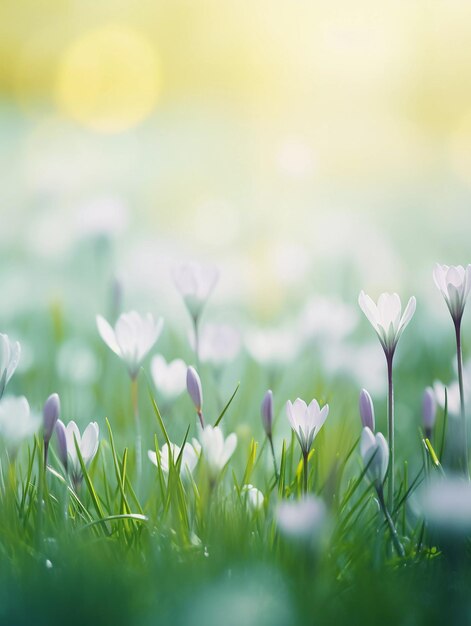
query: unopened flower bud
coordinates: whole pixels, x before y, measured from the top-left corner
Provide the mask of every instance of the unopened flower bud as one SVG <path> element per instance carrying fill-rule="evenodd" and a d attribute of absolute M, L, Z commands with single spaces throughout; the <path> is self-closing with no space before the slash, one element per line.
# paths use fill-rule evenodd
<path fill-rule="evenodd" d="M 191 366 L 187 370 L 187 374 L 186 381 L 188 394 L 193 402 L 198 413 L 201 412 L 203 404 L 203 395 L 201 381 L 199 376 L 196 370 Z"/>
<path fill-rule="evenodd" d="M 44 442 L 48 444 L 54 431 L 55 426 L 60 414 L 60 399 L 57 393 L 53 393 L 48 398 L 45 403 L 43 410 L 43 434 Z"/>
<path fill-rule="evenodd" d="M 66 470 L 67 472 L 68 459 L 66 430 L 65 426 L 62 421 L 58 419 L 55 426 L 55 431 L 57 439 L 58 445 L 58 455 L 61 462 Z"/>
<path fill-rule="evenodd" d="M 273 394 L 271 390 L 268 390 L 265 395 L 262 402 L 261 407 L 261 415 L 263 427 L 268 437 L 272 436 L 273 410 Z"/>
<path fill-rule="evenodd" d="M 426 438 L 430 439 L 431 438 L 436 419 L 436 412 L 437 408 L 436 403 L 436 398 L 433 390 L 431 387 L 427 387 L 424 392 L 423 397 L 422 411 L 424 431 Z"/>
<path fill-rule="evenodd" d="M 375 430 L 375 418 L 374 407 L 372 399 L 370 395 L 366 389 L 362 389 L 359 399 L 359 407 L 360 415 L 363 427 L 368 427 L 373 433 Z"/>

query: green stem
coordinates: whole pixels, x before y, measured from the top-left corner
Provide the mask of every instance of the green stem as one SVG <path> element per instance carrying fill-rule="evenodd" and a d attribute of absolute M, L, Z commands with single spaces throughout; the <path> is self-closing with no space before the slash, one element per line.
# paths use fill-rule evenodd
<path fill-rule="evenodd" d="M 199 345 L 200 341 L 199 334 L 199 321 L 197 316 L 193 316 L 194 340 L 194 348 L 196 363 L 197 368 L 199 368 L 200 364 L 199 353 Z"/>
<path fill-rule="evenodd" d="M 457 361 L 458 377 L 460 396 L 460 411 L 462 424 L 463 444 L 463 455 L 462 462 L 464 466 L 463 469 L 465 475 L 469 477 L 468 449 L 467 440 L 467 429 L 464 394 L 463 373 L 462 347 L 461 344 L 461 319 L 458 319 L 455 323 L 455 329 L 457 352 Z"/>
<path fill-rule="evenodd" d="M 273 440 L 271 434 L 268 438 L 270 446 L 272 456 L 273 460 L 275 475 L 276 482 L 278 482 L 279 476 L 276 458 L 273 442 Z"/>
<path fill-rule="evenodd" d="M 388 385 L 388 432 L 389 454 L 388 483 L 388 509 L 393 510 L 394 492 L 395 466 L 395 452 L 394 429 L 394 399 L 393 376 L 393 359 L 394 353 L 390 353 L 387 357 Z"/>
<path fill-rule="evenodd" d="M 308 489 L 308 453 L 303 453 L 303 493 L 306 494 Z"/>
<path fill-rule="evenodd" d="M 405 557 L 405 551 L 403 546 L 400 540 L 396 529 L 393 521 L 384 500 L 384 496 L 382 486 L 376 486 L 376 488 L 379 502 L 387 523 L 390 531 L 393 544 L 398 556 L 402 558 Z"/>
<path fill-rule="evenodd" d="M 136 467 L 138 485 L 142 475 L 142 446 L 141 427 L 138 403 L 138 387 L 137 376 L 131 379 L 131 396 L 134 416 L 136 433 L 135 438 Z"/>

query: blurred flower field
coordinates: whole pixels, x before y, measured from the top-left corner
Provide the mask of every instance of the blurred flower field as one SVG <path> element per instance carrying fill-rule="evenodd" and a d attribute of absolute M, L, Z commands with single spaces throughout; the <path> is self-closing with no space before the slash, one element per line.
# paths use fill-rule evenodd
<path fill-rule="evenodd" d="M 471 487 L 469 469 L 469 416 L 471 409 L 470 251 L 471 111 L 471 9 L 464 1 L 426 3 L 258 2 L 245 6 L 230 0 L 115 2 L 0 2 L 0 220 L 0 624 L 272 625 L 323 624 L 466 624 L 471 619 L 470 586 Z"/>

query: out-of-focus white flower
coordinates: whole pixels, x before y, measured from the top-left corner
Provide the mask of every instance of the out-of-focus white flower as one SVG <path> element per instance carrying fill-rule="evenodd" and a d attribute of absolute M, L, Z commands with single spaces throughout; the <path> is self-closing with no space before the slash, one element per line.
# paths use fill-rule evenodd
<path fill-rule="evenodd" d="M 2 396 L 6 386 L 11 378 L 17 367 L 20 359 L 21 349 L 19 342 L 12 342 L 7 335 L 0 333 L 0 399 Z"/>
<path fill-rule="evenodd" d="M 182 359 L 177 359 L 167 362 L 162 355 L 157 355 L 152 358 L 151 365 L 151 374 L 155 385 L 158 391 L 167 398 L 175 398 L 181 394 L 186 388 L 187 365 Z"/>
<path fill-rule="evenodd" d="M 414 296 L 410 298 L 403 314 L 400 297 L 395 292 L 394 294 L 384 293 L 380 295 L 377 304 L 367 295 L 362 290 L 359 296 L 359 305 L 367 318 L 375 330 L 385 353 L 387 357 L 392 357 L 400 337 L 405 328 L 411 320 L 416 308 L 416 300 Z"/>
<path fill-rule="evenodd" d="M 58 352 L 56 362 L 57 373 L 64 379 L 80 385 L 92 384 L 97 378 L 99 374 L 99 365 L 95 354 L 88 344 L 84 342 L 79 338 L 72 338 L 61 345 Z"/>
<path fill-rule="evenodd" d="M 183 299 L 191 316 L 194 320 L 198 319 L 205 304 L 216 284 L 219 276 L 217 268 L 210 265 L 205 265 L 195 262 L 187 262 L 179 265 L 174 268 L 172 273 L 175 284 Z"/>
<path fill-rule="evenodd" d="M 277 525 L 282 533 L 290 537 L 302 540 L 314 539 L 320 532 L 324 526 L 327 517 L 327 513 L 325 505 L 323 501 L 313 496 L 306 496 L 302 499 L 297 501 L 283 501 L 278 504 L 275 513 Z"/>
<path fill-rule="evenodd" d="M 424 392 L 423 396 L 422 409 L 422 413 L 424 432 L 426 437 L 430 439 L 435 425 L 437 409 L 437 403 L 435 393 L 431 387 L 427 387 Z"/>
<path fill-rule="evenodd" d="M 218 365 L 233 361 L 239 353 L 241 346 L 241 336 L 237 329 L 229 324 L 219 324 L 211 323 L 203 325 L 199 337 L 199 357 L 202 362 L 209 362 Z M 190 345 L 195 348 L 194 334 L 190 334 Z"/>
<path fill-rule="evenodd" d="M 246 499 L 246 502 L 249 508 L 254 511 L 262 508 L 264 501 L 264 496 L 262 492 L 251 484 L 247 484 L 242 487 L 241 492 L 242 496 Z"/>
<path fill-rule="evenodd" d="M 196 466 L 198 461 L 201 448 L 198 442 L 194 440 L 193 444 L 186 442 L 183 448 L 181 459 L 180 473 L 182 476 L 186 472 L 192 473 Z M 163 472 L 168 473 L 170 465 L 169 451 L 169 447 L 167 443 L 165 443 L 159 452 L 159 456 L 160 466 Z M 171 443 L 170 447 L 171 451 L 171 457 L 173 464 L 175 464 L 181 452 L 181 448 L 177 444 Z M 155 450 L 148 450 L 148 457 L 153 464 L 158 467 L 158 462 Z"/>
<path fill-rule="evenodd" d="M 332 343 L 325 347 L 321 352 L 323 366 L 326 372 L 333 375 L 338 375 L 347 376 L 360 385 L 368 388 L 371 393 L 378 394 L 383 393 L 385 386 L 385 377 L 383 371 L 383 355 L 377 349 L 377 344 L 372 342 L 359 344 L 345 342 Z"/>
<path fill-rule="evenodd" d="M 99 428 L 97 422 L 90 422 L 84 431 L 82 436 L 75 421 L 70 421 L 66 427 L 60 419 L 56 424 L 56 431 L 58 436 L 59 450 L 59 456 L 65 467 L 71 476 L 75 486 L 83 479 L 82 471 L 75 444 L 75 439 L 85 465 L 89 465 L 97 453 L 99 441 Z"/>
<path fill-rule="evenodd" d="M 200 429 L 199 438 L 202 454 L 210 474 L 212 478 L 215 478 L 228 462 L 235 450 L 237 445 L 237 437 L 235 433 L 230 434 L 225 439 L 223 433 L 219 426 L 206 425 L 204 429 Z"/>
<path fill-rule="evenodd" d="M 471 288 L 471 265 L 468 264 L 465 269 L 462 265 L 456 266 L 451 266 L 436 264 L 433 271 L 433 278 L 436 285 L 442 294 L 452 317 L 455 323 L 460 322 L 462 317 L 468 295 Z"/>
<path fill-rule="evenodd" d="M 273 410 L 273 395 L 272 390 L 268 390 L 265 395 L 262 402 L 261 407 L 261 414 L 262 424 L 265 431 L 267 437 L 272 438 Z"/>
<path fill-rule="evenodd" d="M 471 485 L 469 481 L 458 477 L 450 477 L 445 479 L 437 479 L 425 485 L 419 492 L 416 500 L 420 511 L 428 522 L 430 526 L 443 533 L 451 535 L 467 536 L 471 531 Z"/>
<path fill-rule="evenodd" d="M 387 472 L 389 460 L 389 450 L 388 445 L 382 433 L 378 433 L 374 434 L 369 427 L 364 427 L 362 431 L 360 445 L 360 450 L 363 462 L 366 468 L 368 466 L 367 474 L 371 481 L 377 486 L 381 486 L 385 478 Z"/>
<path fill-rule="evenodd" d="M 29 404 L 27 400 L 24 396 L 5 396 L 0 402 L 0 434 L 3 438 L 8 448 L 14 453 L 22 441 L 32 436 L 39 428 L 41 421 L 39 416 L 31 412 Z"/>
<path fill-rule="evenodd" d="M 460 415 L 460 393 L 458 381 L 455 381 L 446 386 L 442 382 L 437 380 L 433 385 L 433 389 L 436 400 L 441 409 L 445 409 L 445 397 L 447 401 L 447 410 L 449 414 L 455 416 L 455 417 Z"/>
<path fill-rule="evenodd" d="M 250 355 L 258 362 L 262 364 L 285 364 L 293 361 L 299 351 L 300 345 L 300 339 L 293 329 L 283 328 L 277 329 L 258 329 L 250 331 L 245 335 L 245 344 Z"/>
<path fill-rule="evenodd" d="M 306 338 L 317 338 L 325 342 L 340 341 L 352 333 L 356 326 L 358 321 L 358 317 L 356 312 L 353 307 L 334 298 L 317 296 L 310 299 L 301 313 L 299 319 L 299 325 L 303 333 Z"/>
<path fill-rule="evenodd" d="M 321 409 L 317 400 L 313 399 L 308 406 L 302 399 L 297 398 L 294 403 L 288 401 L 286 405 L 286 410 L 288 419 L 292 428 L 295 433 L 300 445 L 304 456 L 308 455 L 314 440 L 322 426 L 327 418 L 330 406 L 326 405 Z"/>
<path fill-rule="evenodd" d="M 120 197 L 104 196 L 90 199 L 84 204 L 78 205 L 76 215 L 76 232 L 80 235 L 98 235 L 117 236 L 125 232 L 128 224 L 128 209 Z"/>
<path fill-rule="evenodd" d="M 160 317 L 156 322 L 150 313 L 143 317 L 134 311 L 120 315 L 113 329 L 109 323 L 99 314 L 96 318 L 97 327 L 101 337 L 111 350 L 123 360 L 131 377 L 136 378 L 143 360 L 154 345 L 160 335 L 164 321 Z"/>

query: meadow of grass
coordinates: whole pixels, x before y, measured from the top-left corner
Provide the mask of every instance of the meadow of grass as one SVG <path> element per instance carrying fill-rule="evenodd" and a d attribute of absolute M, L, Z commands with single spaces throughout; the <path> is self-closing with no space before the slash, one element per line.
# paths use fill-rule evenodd
<path fill-rule="evenodd" d="M 407 329 L 399 342 L 395 367 L 395 489 L 386 514 L 377 495 L 389 486 L 390 476 L 373 479 L 371 470 L 376 458 L 365 460 L 360 453 L 361 422 L 357 403 L 361 385 L 350 373 L 325 371 L 316 340 L 305 341 L 289 363 L 258 362 L 244 349 L 229 364 L 200 360 L 185 339 L 172 331 L 171 320 L 166 320 L 166 332 L 149 354 L 160 353 L 161 341 L 168 359 L 179 357 L 196 367 L 202 382 L 205 424 L 218 424 L 226 437 L 235 432 L 238 444 L 227 462 L 211 462 L 211 446 L 203 447 L 191 472 L 183 467 L 180 453 L 163 463 L 159 452 L 166 442 L 189 445 L 195 438 L 203 441 L 194 386 L 169 398 L 153 379 L 149 356 L 126 372 L 126 359 L 113 355 L 101 340 L 91 317 L 85 339 L 95 367 L 83 367 L 83 355 L 73 342 L 79 339 L 58 307 L 17 320 L 16 329 L 41 353 L 40 364 L 14 374 L 2 401 L 3 406 L 13 392 L 31 398 L 33 433 L 22 437 L 16 415 L 3 412 L 0 496 L 0 621 L 6 624 L 100 623 L 119 624 L 405 624 L 466 623 L 470 620 L 468 534 L 469 491 L 466 476 L 459 496 L 440 501 L 439 485 L 464 469 L 454 461 L 461 448 L 453 443 L 461 421 L 439 405 L 431 433 L 425 433 L 421 406 L 423 389 L 437 378 L 450 375 L 455 335 L 439 334 L 435 342 L 425 341 L 419 332 Z M 49 393 L 59 393 L 63 423 L 77 416 L 81 433 L 89 421 L 98 421 L 99 449 L 88 459 L 76 440 L 64 450 L 56 433 L 52 436 L 45 465 L 44 434 L 47 428 L 37 416 Z M 301 449 L 285 412 L 286 401 L 298 397 L 329 405 L 330 413 L 308 452 L 306 473 Z M 259 408 L 268 388 L 273 390 L 273 456 Z M 375 395 L 377 430 L 387 434 L 387 404 L 384 390 Z M 437 505 L 428 518 L 420 495 L 437 481 Z M 136 411 L 141 435 L 141 471 L 136 453 Z M 60 367 L 84 373 L 64 379 L 56 374 Z M 199 320 L 200 312 L 186 300 L 190 313 Z M 157 466 L 149 461 L 147 450 L 156 452 Z M 380 376 L 386 377 L 386 364 L 379 360 Z M 362 320 L 365 336 L 374 331 Z M 61 361 L 56 358 L 69 345 Z"/>

